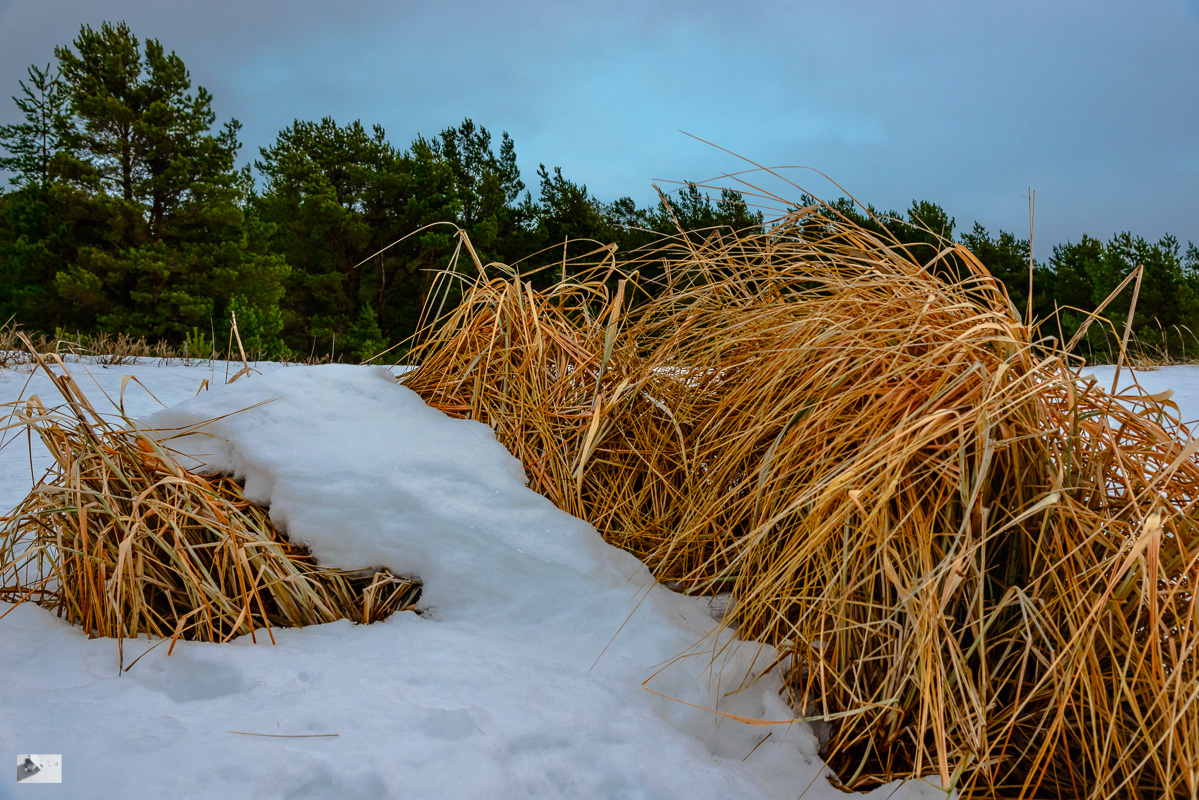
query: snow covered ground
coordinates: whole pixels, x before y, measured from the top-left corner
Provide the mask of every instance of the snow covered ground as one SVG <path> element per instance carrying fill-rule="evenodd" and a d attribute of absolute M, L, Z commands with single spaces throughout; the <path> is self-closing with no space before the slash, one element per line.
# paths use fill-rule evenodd
<path fill-rule="evenodd" d="M 154 428 L 184 428 L 234 412 L 179 443 L 198 463 L 245 478 L 248 496 L 271 507 L 272 518 L 327 564 L 351 568 L 382 566 L 423 580 L 422 615 L 406 612 L 369 627 L 342 622 L 300 629 L 275 629 L 275 645 L 242 638 L 226 645 L 180 642 L 170 657 L 159 647 L 122 673 L 115 641 L 89 638 L 53 615 L 27 603 L 0 619 L 0 753 L 13 764 L 18 753 L 61 754 L 62 782 L 33 788 L 0 777 L 0 797 L 52 797 L 391 798 L 843 798 L 829 785 L 813 731 L 778 698 L 779 676 L 759 673 L 772 662 L 773 651 L 717 632 L 703 601 L 682 597 L 656 585 L 643 565 L 524 486 L 524 471 L 483 425 L 446 418 L 377 367 L 259 365 L 263 373 L 224 387 L 224 368 L 146 365 L 72 370 L 99 408 L 103 390 L 117 399 L 123 375 L 135 375 L 169 410 L 133 383 L 126 386 L 125 408 Z M 41 474 L 49 458 L 33 442 L 33 469 L 23 436 L 0 451 L 0 508 L 13 508 Z M 1185 420 L 1199 418 L 1199 369 L 1171 368 L 1138 376 L 1150 391 L 1176 387 Z M 44 376 L 0 371 L 0 403 L 36 393 L 51 404 L 57 397 Z M 946 793 L 920 780 L 876 789 L 871 798 L 945 797 Z M 158 642 L 144 639 L 125 643 L 126 665 Z M 196 396 L 203 378 L 214 387 Z"/>
<path fill-rule="evenodd" d="M 1122 368 L 1118 390 L 1123 391 L 1130 390 L 1133 380 L 1148 393 L 1155 394 L 1172 391 L 1169 402 L 1177 404 L 1182 422 L 1194 433 L 1199 422 L 1199 366 L 1174 366 L 1145 371 L 1135 371 L 1130 375 L 1128 368 Z M 1110 364 L 1084 368 L 1083 375 L 1093 375 L 1101 388 L 1111 391 L 1116 368 Z"/>

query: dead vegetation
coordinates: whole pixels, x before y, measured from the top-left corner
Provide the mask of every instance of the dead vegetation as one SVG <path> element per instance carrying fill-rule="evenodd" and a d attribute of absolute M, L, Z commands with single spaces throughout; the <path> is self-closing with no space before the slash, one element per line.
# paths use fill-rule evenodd
<path fill-rule="evenodd" d="M 222 346 L 213 342 L 210 337 L 197 331 L 190 334 L 177 346 L 163 340 L 154 341 L 121 333 L 71 333 L 61 330 L 49 335 L 24 330 L 10 321 L 0 327 L 0 369 L 35 368 L 37 356 L 52 356 L 65 363 L 82 363 L 104 367 L 123 366 L 150 361 L 160 365 L 175 363 L 187 366 L 212 363 L 216 361 L 253 362 L 264 360 L 265 353 L 251 350 L 244 351 L 239 340 L 231 331 L 227 342 Z M 290 363 L 317 364 L 341 362 L 344 354 L 319 354 L 314 351 L 310 355 L 293 354 L 284 360 Z"/>
<path fill-rule="evenodd" d="M 482 268 L 460 304 L 425 327 L 404 382 L 438 409 L 488 423 L 525 466 L 531 486 L 644 560 L 661 580 L 681 581 L 691 592 L 733 591 L 741 634 L 770 642 L 793 657 L 790 684 L 794 707 L 833 724 L 824 756 L 848 789 L 868 789 L 897 777 L 936 774 L 966 797 L 1194 797 L 1199 794 L 1199 721 L 1193 591 L 1199 566 L 1197 450 L 1167 399 L 1111 395 L 1079 377 L 1077 365 L 1051 341 L 1036 341 L 984 267 L 963 247 L 947 243 L 933 264 L 923 269 L 899 243 L 880 239 L 820 207 L 802 208 L 765 233 L 679 237 L 620 260 L 606 248 L 562 265 L 565 279 L 540 292 L 505 267 Z"/>
<path fill-rule="evenodd" d="M 415 606 L 420 584 L 395 577 L 382 568 L 350 571 L 320 567 L 306 549 L 291 543 L 272 524 L 267 510 L 247 501 L 238 482 L 226 476 L 204 476 L 183 468 L 171 450 L 169 434 L 142 429 L 125 416 L 111 421 L 91 406 L 61 361 L 29 349 L 36 364 L 48 374 L 64 400 L 62 407 L 47 407 L 37 395 L 17 403 L 8 428 L 24 428 L 39 437 L 56 462 L 16 510 L 0 521 L 0 599 L 13 603 L 34 602 L 94 635 L 122 640 L 147 635 L 222 643 L 240 635 L 273 637 L 270 628 L 301 626 L 346 619 L 366 624 Z"/>

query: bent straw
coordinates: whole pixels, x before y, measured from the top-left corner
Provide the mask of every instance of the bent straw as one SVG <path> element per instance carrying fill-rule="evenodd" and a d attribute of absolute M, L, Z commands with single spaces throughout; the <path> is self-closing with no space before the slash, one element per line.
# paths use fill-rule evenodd
<path fill-rule="evenodd" d="M 865 790 L 898 778 L 936 773 L 965 797 L 1193 797 L 1199 790 L 1199 693 L 1196 688 L 1193 586 L 1199 581 L 1199 464 L 1175 409 L 1148 396 L 1110 394 L 1080 379 L 1078 362 L 1021 322 L 1001 286 L 966 248 L 944 242 L 932 267 L 919 264 L 904 247 L 817 205 L 795 210 L 770 230 L 671 237 L 612 264 L 575 260 L 569 278 L 539 291 L 504 269 L 481 274 L 456 308 L 431 316 L 411 352 L 420 366 L 401 380 L 436 408 L 485 422 L 526 467 L 531 486 L 690 592 L 732 591 L 739 634 L 774 644 L 791 656 L 790 699 L 797 711 L 831 721 L 825 756 L 849 789 Z M 1160 534 L 1142 534 L 1150 518 L 1160 519 Z M 612 274 L 625 280 L 619 302 Z"/>

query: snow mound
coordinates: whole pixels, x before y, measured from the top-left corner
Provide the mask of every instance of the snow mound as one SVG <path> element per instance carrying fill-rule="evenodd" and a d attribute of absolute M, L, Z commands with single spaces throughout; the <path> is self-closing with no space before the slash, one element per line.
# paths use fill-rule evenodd
<path fill-rule="evenodd" d="M 371 627 L 340 623 L 273 632 L 278 646 L 251 643 L 246 637 L 225 645 L 180 641 L 169 659 L 164 646 L 119 675 L 115 643 L 86 637 L 39 608 L 21 605 L 0 624 L 0 720 L 22 720 L 0 726 L 0 745 L 12 751 L 63 753 L 63 796 L 138 796 L 151 780 L 156 790 L 185 796 L 276 797 L 624 797 L 833 797 L 811 728 L 802 722 L 764 726 L 746 724 L 707 709 L 754 719 L 789 720 L 776 674 L 758 675 L 775 658 L 773 650 L 715 631 L 703 601 L 679 596 L 657 585 L 637 559 L 604 543 L 593 529 L 528 489 L 521 466 L 482 424 L 452 419 L 428 407 L 384 370 L 358 367 L 285 368 L 207 392 L 144 419 L 148 428 L 191 431 L 171 443 L 198 467 L 244 478 L 249 497 L 270 507 L 273 520 L 327 565 L 354 568 L 381 566 L 423 581 L 422 616 L 404 612 Z M 157 642 L 127 641 L 125 664 Z"/>

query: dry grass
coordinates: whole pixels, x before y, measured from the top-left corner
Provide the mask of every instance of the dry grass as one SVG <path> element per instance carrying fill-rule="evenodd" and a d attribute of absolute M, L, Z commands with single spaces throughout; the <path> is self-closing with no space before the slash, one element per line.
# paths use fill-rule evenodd
<path fill-rule="evenodd" d="M 53 355 L 65 361 L 78 361 L 84 357 L 91 357 L 95 363 L 104 366 L 118 366 L 132 364 L 144 359 L 197 361 L 196 356 L 188 356 L 185 349 L 177 349 L 162 341 L 152 343 L 143 338 L 131 337 L 125 334 L 97 334 L 92 336 L 76 335 L 68 339 L 63 331 L 53 336 L 28 333 L 11 323 L 0 326 L 0 369 L 35 364 L 37 355 Z"/>
<path fill-rule="evenodd" d="M 458 307 L 428 325 L 412 356 L 421 365 L 403 381 L 437 408 L 488 423 L 526 466 L 532 486 L 647 562 L 660 579 L 680 581 L 693 592 L 733 590 L 740 631 L 791 653 L 791 700 L 803 713 L 833 721 L 825 756 L 849 789 L 866 789 L 900 776 L 938 774 L 968 797 L 1194 797 L 1199 795 L 1199 711 L 1192 622 L 1199 555 L 1195 508 L 1199 466 L 1174 408 L 1150 398 L 1116 399 L 1081 380 L 1065 354 L 1033 340 L 999 286 L 967 250 L 948 243 L 933 267 L 922 269 L 903 248 L 810 207 L 765 234 L 669 240 L 615 264 L 605 250 L 600 263 L 563 265 L 576 276 L 540 293 L 510 274 L 480 278 Z M 638 275 L 664 272 L 655 286 Z"/>
<path fill-rule="evenodd" d="M 1146 371 L 1168 366 L 1193 365 L 1199 363 L 1199 342 L 1189 329 L 1173 325 L 1170 330 L 1175 335 L 1170 337 L 1165 329 L 1159 332 L 1161 344 L 1152 344 L 1141 341 L 1130 342 L 1127 355 L 1129 364 L 1137 369 Z M 1188 351 L 1188 342 L 1192 345 Z"/>
<path fill-rule="evenodd" d="M 22 331 L 10 322 L 0 326 L 0 369 L 9 369 L 24 365 L 35 363 L 35 353 L 47 353 L 56 352 L 56 348 L 52 342 L 43 336 L 36 335 L 24 337 L 30 341 L 29 349 L 22 340 Z"/>
<path fill-rule="evenodd" d="M 24 330 L 10 321 L 0 327 L 0 369 L 36 365 L 36 355 L 53 356 L 65 362 L 85 362 L 105 366 L 124 366 L 146 361 L 156 361 L 160 364 L 173 362 L 185 365 L 207 364 L 217 360 L 257 362 L 266 358 L 264 353 L 257 351 L 242 352 L 240 340 L 235 341 L 232 332 L 224 346 L 218 346 L 201 333 L 194 340 L 190 337 L 176 347 L 163 340 L 154 341 L 121 333 L 69 334 L 60 330 L 53 336 Z M 342 355 L 318 354 L 314 352 L 308 355 L 295 354 L 285 359 L 288 363 L 321 364 L 342 361 Z M 28 347 L 23 343 L 23 338 L 29 341 Z"/>
<path fill-rule="evenodd" d="M 48 409 L 36 395 L 15 405 L 12 424 L 35 432 L 53 456 L 56 463 L 11 515 L 0 520 L 0 599 L 12 602 L 34 601 L 94 635 L 121 639 L 143 635 L 222 642 L 246 633 L 255 638 L 273 626 L 304 626 L 345 618 L 366 624 L 413 606 L 420 586 L 381 570 L 344 571 L 319 567 L 307 550 L 291 543 L 272 526 L 266 510 L 246 500 L 238 483 L 225 476 L 202 476 L 183 468 L 171 452 L 167 435 L 140 429 L 127 417 L 110 423 L 89 404 L 61 362 L 34 355 L 38 366 L 51 377 L 65 402 L 61 409 Z"/>

